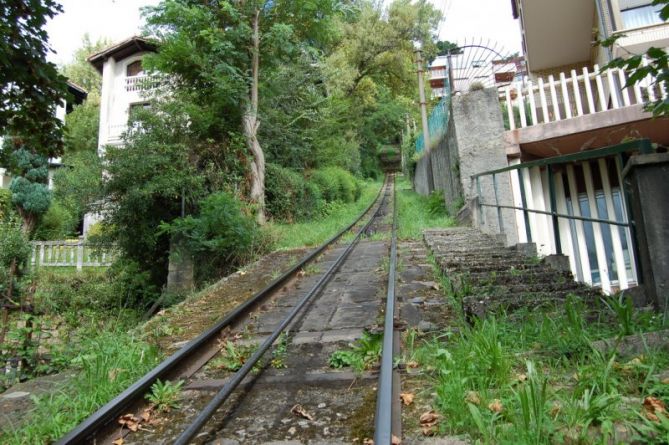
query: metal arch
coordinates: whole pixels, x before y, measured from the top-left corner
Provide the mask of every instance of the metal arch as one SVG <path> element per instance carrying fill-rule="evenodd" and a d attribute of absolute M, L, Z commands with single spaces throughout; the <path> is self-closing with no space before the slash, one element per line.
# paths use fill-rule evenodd
<path fill-rule="evenodd" d="M 459 51 L 457 54 L 448 54 L 450 76 L 452 80 L 451 87 L 453 93 L 464 92 L 468 90 L 470 85 L 476 81 L 480 82 L 489 87 L 495 86 L 495 81 L 494 76 L 495 72 L 492 62 L 495 60 L 504 60 L 509 58 L 512 54 L 501 45 L 489 39 L 485 40 L 482 38 L 473 38 L 468 42 L 466 38 L 462 45 L 455 42 Z M 481 66 L 473 66 L 476 61 L 482 61 Z"/>

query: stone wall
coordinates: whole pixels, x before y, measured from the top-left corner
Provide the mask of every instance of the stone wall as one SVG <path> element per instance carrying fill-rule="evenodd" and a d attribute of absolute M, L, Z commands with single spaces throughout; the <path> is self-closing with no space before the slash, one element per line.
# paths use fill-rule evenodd
<path fill-rule="evenodd" d="M 447 137 L 438 143 L 436 147 L 417 162 L 415 173 L 415 189 L 419 194 L 426 195 L 435 190 L 443 191 L 446 204 L 452 214 L 456 213 L 458 205 L 471 200 L 477 196 L 476 184 L 470 177 L 475 174 L 508 166 L 503 138 L 504 127 L 496 89 L 487 89 L 453 97 Z M 474 223 L 485 232 L 493 234 L 500 232 L 499 221 L 496 209 L 483 207 L 481 216 L 475 211 Z M 512 205 L 513 201 L 509 176 L 505 173 L 497 176 L 497 196 L 500 204 Z M 512 210 L 502 210 L 502 224 L 507 237 L 507 244 L 515 244 L 517 240 L 515 218 Z M 490 176 L 481 180 L 483 203 L 495 203 L 495 195 Z"/>

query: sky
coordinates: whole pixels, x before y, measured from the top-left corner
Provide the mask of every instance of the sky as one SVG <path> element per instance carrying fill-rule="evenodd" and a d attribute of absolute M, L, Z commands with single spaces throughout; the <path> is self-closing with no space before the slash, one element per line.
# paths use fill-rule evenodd
<path fill-rule="evenodd" d="M 157 4 L 160 0 L 59 0 L 65 11 L 49 21 L 47 25 L 51 46 L 57 53 L 49 55 L 50 60 L 58 64 L 70 63 L 74 51 L 79 47 L 85 33 L 88 33 L 93 41 L 103 37 L 109 38 L 114 42 L 122 41 L 126 38 L 139 33 L 143 22 L 140 15 L 140 7 Z M 469 44 L 472 39 L 496 42 L 496 46 L 501 45 L 510 53 L 521 50 L 519 24 L 512 17 L 510 0 L 429 0 L 444 13 L 445 18 L 440 27 L 440 39 L 461 43 L 466 39 Z"/>
<path fill-rule="evenodd" d="M 105 37 L 109 38 L 114 42 L 119 42 L 130 36 L 138 34 L 143 23 L 140 16 L 140 7 L 159 4 L 159 0 L 59 0 L 65 11 L 48 22 L 46 28 L 49 35 L 49 41 L 56 54 L 51 54 L 49 60 L 57 64 L 63 64 L 71 61 L 74 51 L 80 47 L 83 36 L 87 33 L 91 36 L 92 42 Z"/>

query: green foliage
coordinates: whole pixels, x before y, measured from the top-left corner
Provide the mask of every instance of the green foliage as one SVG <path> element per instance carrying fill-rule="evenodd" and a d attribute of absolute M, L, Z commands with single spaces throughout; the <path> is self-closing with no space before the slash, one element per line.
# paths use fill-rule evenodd
<path fill-rule="evenodd" d="M 91 41 L 90 35 L 87 32 L 82 39 L 81 45 L 74 53 L 72 61 L 64 66 L 62 70 L 63 74 L 72 82 L 85 89 L 88 93 L 88 101 L 92 101 L 95 107 L 99 106 L 99 99 L 102 82 L 102 78 L 98 71 L 86 60 L 92 55 L 110 46 L 112 42 L 108 39 L 103 38 L 99 39 L 95 42 Z M 70 125 L 71 113 L 66 124 L 66 128 Z"/>
<path fill-rule="evenodd" d="M 47 32 L 43 29 L 47 21 L 62 11 L 62 7 L 54 0 L 19 0 L 6 3 L 0 9 L 0 33 L 3 37 L 0 41 L 0 134 L 10 134 L 22 137 L 32 149 L 46 156 L 58 155 L 62 149 L 62 125 L 55 112 L 57 106 L 66 95 L 66 79 L 58 73 L 55 65 L 46 59 L 50 51 Z"/>
<path fill-rule="evenodd" d="M 10 190 L 0 188 L 0 221 L 9 219 L 15 212 L 12 204 L 11 199 L 12 194 Z"/>
<path fill-rule="evenodd" d="M 67 154 L 71 153 L 86 152 L 97 153 L 99 125 L 99 118 L 100 114 L 99 103 L 95 98 L 91 98 L 81 105 L 76 105 L 72 111 L 67 115 L 64 134 L 65 152 Z"/>
<path fill-rule="evenodd" d="M 63 157 L 63 166 L 56 171 L 53 178 L 54 190 L 54 197 L 58 205 L 66 209 L 76 222 L 82 219 L 85 213 L 91 210 L 92 205 L 100 196 L 100 189 L 102 185 L 102 167 L 101 162 L 95 151 L 86 150 L 72 153 L 68 152 Z"/>
<path fill-rule="evenodd" d="M 48 210 L 42 217 L 33 235 L 33 239 L 44 240 L 58 240 L 67 238 L 73 236 L 79 221 L 78 215 L 72 213 L 57 201 L 52 201 Z"/>
<path fill-rule="evenodd" d="M 448 214 L 447 210 L 445 206 L 444 195 L 442 191 L 433 191 L 428 197 L 427 203 L 428 211 L 431 216 L 443 216 Z"/>
<path fill-rule="evenodd" d="M 279 220 L 289 222 L 300 220 L 318 215 L 325 204 L 319 187 L 314 183 L 305 180 L 301 174 L 274 164 L 266 164 L 266 202 L 268 214 Z"/>
<path fill-rule="evenodd" d="M 257 348 L 257 345 L 243 345 L 234 343 L 230 341 L 226 341 L 225 347 L 221 350 L 219 355 L 212 360 L 209 365 L 211 367 L 226 370 L 224 371 L 234 372 L 240 369 L 253 354 Z"/>
<path fill-rule="evenodd" d="M 19 224 L 14 221 L 0 221 L 0 267 L 4 268 L 8 268 L 13 261 L 20 265 L 27 261 L 31 251 L 30 246 Z"/>
<path fill-rule="evenodd" d="M 31 233 L 39 219 L 49 208 L 51 201 L 51 193 L 48 188 L 48 162 L 46 157 L 27 148 L 19 138 L 7 138 L 4 144 L 3 150 L 9 153 L 9 169 L 13 177 L 9 188 L 12 193 L 12 202 L 17 208 L 19 215 L 23 218 L 24 228 L 27 233 Z"/>
<path fill-rule="evenodd" d="M 13 445 L 42 444 L 55 442 L 100 407 L 117 395 L 156 365 L 160 358 L 157 351 L 124 326 L 100 331 L 93 331 L 78 344 L 78 353 L 68 362 L 77 372 L 74 378 L 66 382 L 60 391 L 49 393 L 36 398 L 30 422 L 17 429 L 5 429 L 0 437 L 0 442 Z"/>
<path fill-rule="evenodd" d="M 543 443 L 547 442 L 548 436 L 545 425 L 547 421 L 546 405 L 548 400 L 547 383 L 547 379 L 540 376 L 532 362 L 528 361 L 526 365 L 527 367 L 527 381 L 516 391 L 516 396 L 520 404 L 520 409 L 521 431 L 525 439 L 526 443 Z"/>
<path fill-rule="evenodd" d="M 106 150 L 106 170 L 110 174 L 102 186 L 102 195 L 107 198 L 103 208 L 95 209 L 105 212 L 104 228 L 109 242 L 114 242 L 120 249 L 128 263 L 149 274 L 149 284 L 159 290 L 166 281 L 170 236 L 158 228 L 161 223 L 169 223 L 181 215 L 183 197 L 186 212 L 190 213 L 206 193 L 207 174 L 198 169 L 194 159 L 200 147 L 189 139 L 191 132 L 187 118 L 176 105 L 170 104 L 161 109 L 161 113 L 139 113 L 138 118 L 144 131 L 128 134 L 125 147 L 108 146 Z M 203 154 L 200 159 L 204 164 L 209 159 Z M 219 177 L 217 172 L 212 181 Z"/>
<path fill-rule="evenodd" d="M 294 222 L 290 224 L 272 224 L 269 228 L 269 232 L 276 241 L 275 248 L 282 249 L 290 249 L 308 246 L 315 246 L 320 244 L 349 224 L 371 203 L 378 193 L 381 182 L 363 182 L 361 186 L 362 190 L 361 198 L 354 203 L 344 204 L 338 201 L 326 203 L 320 217 L 307 221 Z"/>
<path fill-rule="evenodd" d="M 330 356 L 329 361 L 330 367 L 335 368 L 351 367 L 359 372 L 369 369 L 377 364 L 381 356 L 382 338 L 382 334 L 373 334 L 365 331 L 360 339 L 355 341 L 348 350 L 337 350 Z"/>
<path fill-rule="evenodd" d="M 356 179 L 346 170 L 336 167 L 328 167 L 311 173 L 310 178 L 320 189 L 325 200 L 329 202 L 340 201 L 345 203 L 355 201 L 359 198 L 361 191 Z"/>
<path fill-rule="evenodd" d="M 401 238 L 407 238 L 418 239 L 422 237 L 422 231 L 428 228 L 449 227 L 455 224 L 454 220 L 448 216 L 446 212 L 439 214 L 432 213 L 435 205 L 431 202 L 437 198 L 421 196 L 412 191 L 411 185 L 405 176 L 397 179 L 396 188 L 398 204 L 398 215 L 399 219 L 398 230 L 398 236 Z"/>
<path fill-rule="evenodd" d="M 623 292 L 618 294 L 602 299 L 603 304 L 607 307 L 616 318 L 620 330 L 619 333 L 623 336 L 633 334 L 635 322 L 634 318 L 635 312 L 633 302 L 630 296 L 626 296 Z"/>
<path fill-rule="evenodd" d="M 180 393 L 184 384 L 184 381 L 178 381 L 174 382 L 166 381 L 164 382 L 159 379 L 151 386 L 151 392 L 146 395 L 146 399 L 160 412 L 168 412 L 173 409 L 178 409 L 180 406 Z"/>
<path fill-rule="evenodd" d="M 210 195 L 200 203 L 200 211 L 198 215 L 175 219 L 170 223 L 164 223 L 160 225 L 161 230 L 170 235 L 172 239 L 185 244 L 190 252 L 197 257 L 206 258 L 206 263 L 200 260 L 198 265 L 203 266 L 207 263 L 214 267 L 223 267 L 242 263 L 252 257 L 255 248 L 260 239 L 260 233 L 248 209 L 244 209 L 238 199 L 226 192 L 219 192 Z"/>
<path fill-rule="evenodd" d="M 620 68 L 630 73 L 627 78 L 625 87 L 630 88 L 637 82 L 651 76 L 653 80 L 652 87 L 658 87 L 664 94 L 666 98 L 662 98 L 662 94 L 657 95 L 658 99 L 653 102 L 647 103 L 646 110 L 652 112 L 655 117 L 664 116 L 669 116 L 669 98 L 665 93 L 669 93 L 669 55 L 664 48 L 651 47 L 645 53 L 639 54 L 626 54 L 625 57 L 619 57 L 612 60 L 602 68 L 604 69 L 613 68 Z M 653 0 L 652 5 L 662 5 L 659 14 L 660 18 L 664 21 L 669 20 L 669 0 Z M 616 34 L 611 38 L 597 43 L 609 48 L 613 48 L 616 44 L 616 40 L 624 36 L 624 34 Z M 648 63 L 643 63 L 645 59 Z"/>

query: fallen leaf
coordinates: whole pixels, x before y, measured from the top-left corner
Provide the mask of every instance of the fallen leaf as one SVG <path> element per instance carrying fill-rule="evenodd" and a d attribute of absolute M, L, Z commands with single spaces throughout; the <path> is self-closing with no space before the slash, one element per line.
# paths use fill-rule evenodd
<path fill-rule="evenodd" d="M 295 415 L 306 419 L 312 421 L 314 420 L 313 416 L 306 411 L 300 404 L 297 404 L 291 408 L 291 413 Z"/>
<path fill-rule="evenodd" d="M 401 392 L 400 397 L 402 401 L 405 406 L 408 406 L 412 404 L 415 396 L 413 393 L 402 393 Z"/>
<path fill-rule="evenodd" d="M 239 273 L 240 276 L 243 276 L 247 274 L 247 272 L 243 270 L 240 270 Z"/>
<path fill-rule="evenodd" d="M 433 410 L 424 413 L 420 416 L 419 421 L 422 427 L 423 426 L 432 426 L 436 424 L 439 418 L 439 415 Z"/>
<path fill-rule="evenodd" d="M 667 385 L 669 385 L 669 378 L 664 378 L 666 379 L 661 380 L 661 383 Z"/>
<path fill-rule="evenodd" d="M 306 275 L 306 272 L 302 269 L 296 274 L 300 277 L 302 277 Z"/>
<path fill-rule="evenodd" d="M 522 373 L 518 374 L 517 374 L 515 378 L 516 382 L 517 382 L 521 383 L 526 381 L 527 379 L 527 375 Z"/>
<path fill-rule="evenodd" d="M 113 445 L 122 445 L 124 444 L 124 440 L 122 437 L 117 439 L 112 442 Z"/>
<path fill-rule="evenodd" d="M 394 435 L 392 435 L 391 444 L 394 445 L 401 445 L 401 439 Z"/>
<path fill-rule="evenodd" d="M 117 422 L 123 427 L 125 427 L 134 432 L 136 432 L 139 428 L 140 419 L 131 413 L 129 413 L 122 416 Z"/>
<path fill-rule="evenodd" d="M 493 401 L 488 404 L 488 409 L 493 412 L 496 413 L 501 413 L 503 409 L 502 402 L 498 399 L 494 399 Z"/>
<path fill-rule="evenodd" d="M 141 415 L 141 417 L 142 421 L 147 422 L 149 422 L 151 418 L 152 410 L 150 409 L 145 409 Z"/>
<path fill-rule="evenodd" d="M 561 404 L 558 402 L 554 402 L 551 408 L 550 412 L 551 416 L 556 417 L 560 412 L 562 408 Z"/>
<path fill-rule="evenodd" d="M 366 438 L 363 441 L 363 445 L 374 445 L 374 441 L 372 439 Z"/>
<path fill-rule="evenodd" d="M 471 403 L 475 405 L 480 405 L 481 401 L 479 394 L 475 391 L 469 391 L 466 395 L 465 400 L 466 402 Z"/>
<path fill-rule="evenodd" d="M 644 399 L 643 404 L 645 411 L 646 416 L 649 420 L 657 422 L 659 421 L 658 414 L 667 414 L 666 407 L 663 401 L 657 398 L 649 396 Z"/>
<path fill-rule="evenodd" d="M 417 368 L 419 366 L 418 362 L 412 360 L 412 361 L 407 362 L 406 365 L 409 368 Z"/>

